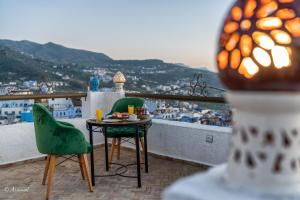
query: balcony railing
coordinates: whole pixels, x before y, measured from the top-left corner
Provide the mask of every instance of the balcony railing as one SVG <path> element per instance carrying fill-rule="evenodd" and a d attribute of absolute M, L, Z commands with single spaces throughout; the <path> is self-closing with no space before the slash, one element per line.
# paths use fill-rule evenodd
<path fill-rule="evenodd" d="M 186 106 L 188 105 L 183 106 L 188 109 L 186 110 L 180 110 L 180 113 L 179 113 L 179 109 L 184 107 L 177 102 L 188 102 L 192 103 L 201 109 L 216 110 L 216 115 L 205 115 L 201 118 L 206 122 L 200 122 L 210 125 L 225 126 L 229 126 L 231 121 L 229 112 L 230 108 L 223 97 L 213 97 L 201 96 L 181 95 L 165 94 L 145 93 L 125 93 L 125 97 L 137 97 L 147 99 L 152 105 L 153 109 L 153 102 L 158 106 L 157 102 L 163 101 L 162 107 L 157 107 L 158 110 L 152 111 L 149 113 L 153 114 L 154 118 L 178 121 L 181 115 L 179 115 L 183 111 L 184 114 L 187 111 L 188 111 L 183 120 L 187 122 L 192 122 L 194 123 L 197 117 L 191 115 L 195 109 Z M 42 102 L 47 99 L 71 99 L 73 103 L 77 102 L 77 111 L 82 105 L 81 98 L 87 98 L 87 93 L 83 92 L 78 93 L 72 92 L 74 93 L 62 93 L 40 94 L 11 95 L 0 96 L 0 101 L 19 100 L 33 100 L 36 102 Z M 53 111 L 53 115 L 60 118 L 70 117 L 72 118 L 75 117 L 71 114 L 65 114 L 68 113 L 57 109 L 54 114 L 54 107 L 49 106 L 49 110 Z M 168 110 L 167 112 L 162 109 L 174 106 L 178 110 L 173 112 L 174 111 Z M 222 115 L 222 119 L 220 122 L 216 119 Z"/>
<path fill-rule="evenodd" d="M 46 99 L 65 98 L 82 98 L 87 96 L 87 93 L 52 93 L 50 94 L 37 94 L 19 95 L 6 95 L 0 96 L 0 101 L 11 100 L 26 100 L 31 99 L 35 100 Z"/>
<path fill-rule="evenodd" d="M 170 95 L 162 94 L 140 93 L 125 93 L 126 98 L 127 97 L 137 97 L 151 99 L 168 100 L 189 101 L 201 102 L 216 103 L 226 103 L 225 98 L 221 97 L 210 97 L 200 96 L 178 95 Z M 85 98 L 87 97 L 87 93 L 83 92 L 79 93 L 62 93 L 40 94 L 18 95 L 6 95 L 0 96 L 0 101 L 11 100 L 22 100 L 31 99 L 36 100 L 45 99 L 66 98 Z"/>
<path fill-rule="evenodd" d="M 226 103 L 225 98 L 221 97 L 212 97 L 198 96 L 180 95 L 172 95 L 160 94 L 142 93 L 126 93 L 125 95 L 128 97 L 136 97 L 152 99 L 166 100 L 170 100 L 187 101 L 205 102 L 212 103 Z"/>

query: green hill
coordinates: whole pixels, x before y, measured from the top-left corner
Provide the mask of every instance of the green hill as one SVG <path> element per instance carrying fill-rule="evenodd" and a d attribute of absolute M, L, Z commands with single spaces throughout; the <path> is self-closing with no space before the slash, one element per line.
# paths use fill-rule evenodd
<path fill-rule="evenodd" d="M 83 73 L 76 66 L 73 68 L 68 67 L 68 65 L 58 65 L 58 66 L 54 63 L 31 57 L 16 51 L 10 49 L 6 47 L 0 46 L 0 79 L 2 83 L 15 82 L 19 83 L 30 80 L 35 80 L 39 82 L 49 83 L 54 82 L 65 82 L 69 87 L 63 87 L 57 89 L 59 90 L 67 90 L 71 91 L 75 90 L 85 90 L 87 86 L 87 82 L 89 75 Z M 69 80 L 63 80 L 61 75 L 56 74 L 59 73 L 64 75 L 67 74 L 71 77 Z"/>
<path fill-rule="evenodd" d="M 24 77 L 25 80 L 29 77 L 36 80 L 40 81 L 50 79 L 54 79 L 57 77 L 50 75 L 52 74 L 46 74 L 45 71 L 49 71 L 49 73 L 52 69 L 50 63 L 37 59 L 33 59 L 27 56 L 23 55 L 8 48 L 0 46 L 0 78 L 2 82 L 9 81 L 17 81 Z"/>
<path fill-rule="evenodd" d="M 5 46 L 16 51 L 22 52 L 27 55 L 32 57 L 57 63 L 61 63 L 64 64 L 69 63 L 73 63 L 85 65 L 97 65 L 102 64 L 113 59 L 110 58 L 102 53 L 97 53 L 89 51 L 69 48 L 51 42 L 44 44 L 40 44 L 26 40 L 20 41 L 4 40 L 0 40 L 0 45 Z"/>

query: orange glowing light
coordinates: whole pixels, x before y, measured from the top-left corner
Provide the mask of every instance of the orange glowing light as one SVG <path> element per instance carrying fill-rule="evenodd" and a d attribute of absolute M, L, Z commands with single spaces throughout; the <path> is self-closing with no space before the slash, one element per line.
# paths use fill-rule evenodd
<path fill-rule="evenodd" d="M 237 69 L 240 64 L 241 58 L 241 54 L 239 50 L 240 49 L 236 49 L 232 51 L 230 60 L 231 66 L 231 68 L 236 69 Z"/>
<path fill-rule="evenodd" d="M 217 56 L 217 60 L 218 68 L 222 76 L 222 80 L 230 89 L 242 89 L 251 90 L 250 84 L 254 85 L 253 89 L 263 90 L 267 90 L 265 86 L 260 86 L 266 80 L 272 89 L 272 83 L 276 81 L 280 81 L 286 78 L 296 78 L 291 74 L 297 71 L 299 67 L 299 56 L 296 56 L 299 40 L 300 42 L 300 21 L 298 0 L 236 0 L 236 2 L 228 14 L 226 18 L 222 33 L 220 34 L 219 49 Z"/>
<path fill-rule="evenodd" d="M 287 21 L 285 24 L 286 29 L 295 37 L 300 37 L 300 18 L 298 18 L 300 17 L 296 18 L 292 20 Z"/>
<path fill-rule="evenodd" d="M 249 56 L 250 56 L 253 46 L 253 43 L 251 37 L 245 34 L 245 35 L 242 36 L 240 42 L 240 48 L 241 52 L 244 57 Z"/>
<path fill-rule="evenodd" d="M 261 4 L 266 4 L 271 2 L 273 0 L 260 0 Z"/>
<path fill-rule="evenodd" d="M 226 33 L 231 33 L 237 30 L 239 27 L 238 23 L 234 22 L 228 22 L 224 27 L 225 34 Z"/>
<path fill-rule="evenodd" d="M 249 20 L 244 20 L 242 21 L 240 27 L 241 25 L 241 29 L 245 31 L 245 30 L 249 30 L 251 27 L 251 21 Z"/>
<path fill-rule="evenodd" d="M 278 9 L 278 3 L 277 5 L 276 1 L 272 1 L 264 5 L 257 11 L 256 16 L 259 18 L 267 17 L 268 16 L 272 13 Z"/>
<path fill-rule="evenodd" d="M 289 34 L 284 31 L 280 30 L 274 30 L 270 32 L 272 33 L 271 34 L 273 38 L 274 38 L 277 43 L 282 44 L 290 44 L 292 41 L 292 39 Z"/>
<path fill-rule="evenodd" d="M 280 3 L 290 3 L 294 2 L 294 0 L 279 0 Z"/>
<path fill-rule="evenodd" d="M 261 32 L 254 32 L 252 36 L 254 41 L 255 41 L 255 43 L 259 45 L 261 47 L 265 49 L 269 50 L 273 48 L 275 44 L 271 37 L 265 33 Z"/>
<path fill-rule="evenodd" d="M 285 47 L 281 46 L 274 46 L 271 51 L 273 60 L 275 67 L 279 69 L 285 67 L 287 67 L 291 64 L 290 59 L 288 51 Z"/>
<path fill-rule="evenodd" d="M 257 21 L 256 26 L 257 24 L 257 27 L 263 30 L 272 30 L 276 28 L 280 28 L 282 26 L 282 22 L 279 18 L 275 17 L 265 17 L 267 18 L 263 18 Z"/>
<path fill-rule="evenodd" d="M 238 71 L 239 71 L 239 73 L 244 75 L 245 77 L 249 79 L 253 77 L 259 70 L 259 68 L 250 57 L 247 57 L 243 59 Z"/>
<path fill-rule="evenodd" d="M 254 15 L 254 11 L 257 5 L 257 2 L 254 0 L 248 0 L 245 6 L 244 13 L 245 17 L 248 18 L 252 17 Z"/>
<path fill-rule="evenodd" d="M 269 67 L 271 64 L 271 59 L 268 53 L 268 52 L 261 48 L 257 47 L 253 49 L 253 55 L 256 61 L 260 64 L 265 67 Z"/>
<path fill-rule="evenodd" d="M 296 15 L 295 11 L 294 10 L 285 8 L 286 9 L 281 9 L 276 12 L 276 16 L 282 19 L 291 19 L 295 17 Z"/>
<path fill-rule="evenodd" d="M 225 69 L 227 67 L 228 63 L 228 59 L 229 53 L 225 50 L 224 50 L 220 52 L 217 57 L 218 63 L 219 68 L 221 69 Z"/>
<path fill-rule="evenodd" d="M 222 33 L 220 37 L 220 40 L 219 41 L 221 46 L 224 47 L 226 46 L 226 44 L 229 39 L 229 35 L 225 33 Z"/>
<path fill-rule="evenodd" d="M 240 7 L 236 6 L 232 8 L 231 14 L 233 19 L 237 21 L 240 21 L 242 17 L 242 9 Z"/>
<path fill-rule="evenodd" d="M 228 51 L 232 51 L 236 46 L 238 42 L 240 37 L 238 33 L 234 33 L 230 38 L 225 47 Z"/>

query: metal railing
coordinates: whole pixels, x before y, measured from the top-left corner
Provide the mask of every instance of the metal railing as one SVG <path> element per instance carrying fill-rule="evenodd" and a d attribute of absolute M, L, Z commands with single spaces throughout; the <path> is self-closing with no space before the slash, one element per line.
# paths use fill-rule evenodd
<path fill-rule="evenodd" d="M 179 95 L 172 95 L 160 94 L 142 93 L 126 93 L 125 95 L 128 97 L 136 97 L 153 99 L 168 100 L 188 101 L 204 102 L 213 103 L 226 103 L 226 102 L 225 98 L 221 97 L 215 97 L 197 96 Z"/>
<path fill-rule="evenodd" d="M 87 97 L 87 93 L 52 93 L 50 94 L 37 94 L 19 95 L 6 95 L 0 96 L 0 101 L 11 100 L 26 100 L 31 99 L 35 100 L 46 99 L 65 98 L 85 98 Z"/>
<path fill-rule="evenodd" d="M 166 100 L 167 104 L 172 106 L 174 104 L 176 107 L 177 101 L 188 102 L 199 102 L 199 105 L 208 109 L 221 111 L 222 112 L 228 110 L 228 105 L 224 97 L 211 97 L 201 96 L 179 95 L 166 94 L 140 93 L 125 93 L 125 97 L 137 97 L 156 101 L 157 100 Z M 78 106 L 82 106 L 83 101 L 82 98 L 87 98 L 87 93 L 82 92 L 80 93 L 62 93 L 40 94 L 30 94 L 14 95 L 10 95 L 0 96 L 0 101 L 19 100 L 34 100 L 34 102 L 45 102 L 46 99 L 57 99 L 61 98 L 66 99 L 71 99 L 73 103 L 74 103 Z M 209 122 L 207 117 L 203 119 L 207 121 L 206 124 L 212 125 L 216 125 L 215 121 Z M 15 118 L 11 116 L 10 118 L 6 118 L 12 120 L 6 123 L 9 124 L 15 123 Z M 65 114 L 55 113 L 60 116 L 65 117 Z M 164 119 L 170 119 L 167 115 Z M 226 123 L 221 126 L 228 126 Z M 224 112 L 224 116 L 226 116 L 226 112 Z M 7 122 L 0 122 L 2 124 Z M 48 108 L 51 110 L 51 107 Z"/>
<path fill-rule="evenodd" d="M 189 101 L 203 102 L 216 103 L 226 103 L 226 102 L 225 98 L 221 97 L 212 97 L 200 96 L 178 95 L 159 94 L 145 93 L 125 93 L 126 98 L 127 97 L 136 97 L 152 99 L 168 100 Z M 59 93 L 43 94 L 39 94 L 17 95 L 6 95 L 0 96 L 0 101 L 7 100 L 24 100 L 31 99 L 36 100 L 45 99 L 66 98 L 84 98 L 88 97 L 86 92 L 82 92 L 80 93 Z"/>

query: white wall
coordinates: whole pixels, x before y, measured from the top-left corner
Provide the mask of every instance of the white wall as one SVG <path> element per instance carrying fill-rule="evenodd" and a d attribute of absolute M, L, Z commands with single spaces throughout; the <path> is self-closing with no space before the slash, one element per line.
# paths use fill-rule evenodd
<path fill-rule="evenodd" d="M 229 151 L 229 146 L 231 134 L 231 128 L 223 127 L 211 126 L 188 123 L 154 119 L 153 124 L 149 131 L 148 136 L 148 152 L 177 159 L 210 165 L 217 165 L 226 162 Z M 211 136 L 213 137 L 212 143 L 210 143 L 206 140 L 210 140 Z M 128 147 L 132 147 L 132 145 L 125 145 Z"/>
<path fill-rule="evenodd" d="M 217 127 L 193 124 L 189 123 L 160 120 L 153 120 L 153 124 L 148 133 L 148 151 L 153 153 L 178 159 L 211 165 L 215 165 L 225 162 L 227 158 L 229 147 L 229 141 L 231 132 L 231 128 Z M 38 151 L 36 147 L 33 123 L 20 123 L 20 124 L 0 126 L 0 165 L 36 158 L 43 156 Z M 87 141 L 89 141 L 88 133 L 86 129 L 85 119 L 67 119 L 63 120 L 73 124 L 85 134 Z M 97 132 L 94 136 L 94 144 L 103 144 L 103 137 Z M 208 136 L 213 136 L 213 142 L 211 143 L 206 142 Z M 125 145 L 129 147 L 131 145 Z"/>
<path fill-rule="evenodd" d="M 87 93 L 87 97 L 86 98 L 82 98 L 82 117 L 85 118 L 94 118 L 96 109 L 102 109 L 103 111 L 103 115 L 104 115 L 110 112 L 113 105 L 118 99 L 125 97 L 125 93 L 123 92 L 91 92 L 91 91 Z"/>

